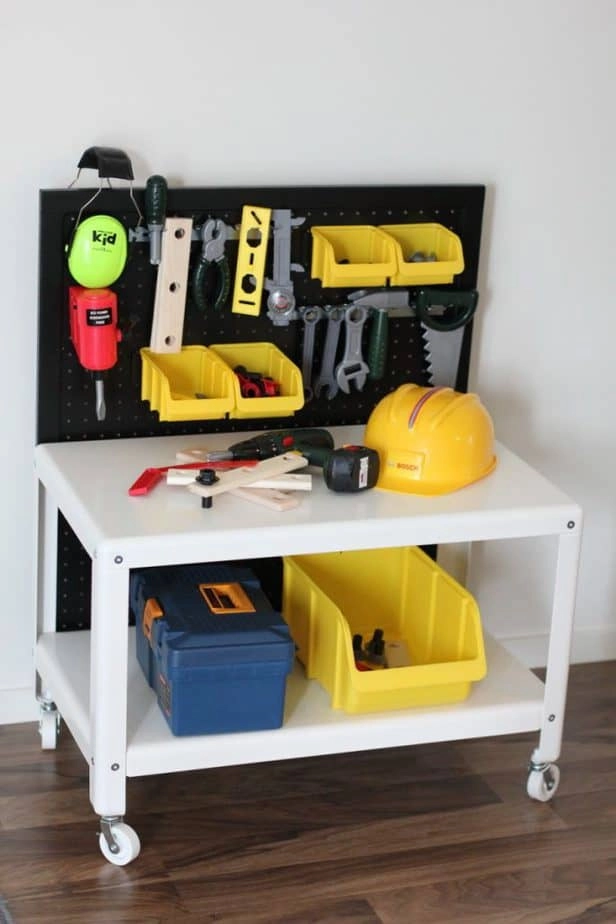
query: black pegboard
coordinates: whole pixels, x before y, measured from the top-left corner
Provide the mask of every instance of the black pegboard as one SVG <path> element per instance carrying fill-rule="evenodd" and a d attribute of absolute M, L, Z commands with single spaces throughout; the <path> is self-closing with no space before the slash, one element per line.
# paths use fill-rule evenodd
<path fill-rule="evenodd" d="M 38 401 L 37 442 L 267 429 L 294 426 L 329 426 L 363 423 L 378 400 L 403 382 L 429 383 L 422 328 L 414 318 L 390 319 L 387 373 L 378 383 L 369 379 L 361 392 L 340 393 L 331 401 L 314 399 L 291 417 L 256 420 L 213 420 L 164 423 L 140 398 L 141 372 L 140 348 L 149 345 L 157 269 L 150 264 L 148 243 L 130 242 L 126 269 L 113 287 L 118 296 L 121 339 L 118 363 L 105 377 L 106 420 L 96 420 L 92 377 L 79 365 L 69 339 L 68 288 L 72 282 L 66 266 L 65 246 L 73 231 L 77 215 L 94 189 L 41 190 L 40 201 Z M 196 227 L 209 217 L 220 218 L 230 225 L 239 225 L 244 204 L 291 210 L 294 217 L 304 216 L 305 222 L 292 232 L 292 262 L 303 265 L 305 272 L 292 275 L 298 306 L 344 304 L 350 290 L 326 288 L 310 276 L 312 225 L 388 224 L 436 221 L 453 230 L 462 239 L 465 267 L 451 287 L 462 290 L 476 288 L 485 189 L 479 185 L 435 186 L 235 188 L 181 188 L 168 190 L 167 215 L 192 218 Z M 302 322 L 293 320 L 288 326 L 274 326 L 265 312 L 255 318 L 230 313 L 230 304 L 223 313 L 202 315 L 188 296 L 186 306 L 183 343 L 192 344 L 256 341 L 272 342 L 301 368 Z M 58 532 L 58 629 L 80 628 L 89 625 L 89 560 L 66 522 L 60 517 Z M 126 189 L 104 189 L 82 217 L 103 212 L 118 217 L 127 228 L 135 228 L 139 219 Z M 472 323 L 466 327 L 456 388 L 466 390 L 472 331 Z M 324 321 L 317 328 L 315 366 L 325 333 Z M 232 270 L 237 252 L 237 242 L 229 241 L 227 251 Z M 201 243 L 192 243 L 191 268 L 200 253 Z M 143 190 L 135 190 L 135 197 L 143 212 Z M 270 255 L 266 275 L 271 275 Z"/>

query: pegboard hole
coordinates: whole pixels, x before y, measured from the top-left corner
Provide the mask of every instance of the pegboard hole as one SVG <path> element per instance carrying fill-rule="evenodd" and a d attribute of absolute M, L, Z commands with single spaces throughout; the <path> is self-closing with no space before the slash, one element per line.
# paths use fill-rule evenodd
<path fill-rule="evenodd" d="M 182 228 L 178 228 L 174 231 L 174 235 L 176 239 L 180 239 L 184 237 L 186 231 Z"/>
<path fill-rule="evenodd" d="M 180 288 L 180 284 L 176 282 L 172 282 L 169 286 L 169 291 L 173 293 L 177 292 Z"/>
<path fill-rule="evenodd" d="M 165 345 L 169 346 L 173 346 L 175 343 L 176 338 L 172 335 L 168 335 L 164 340 Z"/>

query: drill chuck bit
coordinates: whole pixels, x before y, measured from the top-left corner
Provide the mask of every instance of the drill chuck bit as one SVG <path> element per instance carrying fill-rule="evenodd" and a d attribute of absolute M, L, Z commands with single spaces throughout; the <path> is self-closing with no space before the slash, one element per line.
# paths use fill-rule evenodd
<path fill-rule="evenodd" d="M 101 421 L 105 419 L 106 415 L 106 408 L 104 394 L 104 381 L 101 373 L 97 373 L 94 378 L 95 386 L 95 403 L 97 420 Z"/>

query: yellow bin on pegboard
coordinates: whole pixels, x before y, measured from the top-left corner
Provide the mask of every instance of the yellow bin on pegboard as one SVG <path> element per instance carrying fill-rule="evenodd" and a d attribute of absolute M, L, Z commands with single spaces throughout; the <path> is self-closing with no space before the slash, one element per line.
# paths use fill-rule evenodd
<path fill-rule="evenodd" d="M 395 273 L 397 267 L 394 240 L 376 227 L 360 225 L 359 226 L 313 226 L 311 230 L 313 240 L 312 249 L 311 276 L 320 279 L 324 287 L 346 287 L 379 286 L 385 285 L 389 277 Z"/>
<path fill-rule="evenodd" d="M 227 366 L 232 376 L 233 405 L 228 416 L 232 418 L 261 418 L 290 416 L 304 406 L 304 393 L 302 377 L 299 368 L 280 350 L 274 344 L 267 342 L 247 342 L 243 343 L 211 344 L 209 349 Z M 233 371 L 239 365 L 252 372 L 257 372 L 274 380 L 279 385 L 279 394 L 275 396 L 259 397 L 244 397 L 241 392 L 239 381 Z"/>
<path fill-rule="evenodd" d="M 160 421 L 177 421 L 226 418 L 234 406 L 233 373 L 215 353 L 202 345 L 184 346 L 178 353 L 157 353 L 147 348 L 140 349 L 142 363 L 141 398 L 150 403 L 150 410 L 158 412 Z"/>
<path fill-rule="evenodd" d="M 462 243 L 458 235 L 440 223 L 425 223 L 385 225 L 379 226 L 380 230 L 390 236 L 394 241 L 397 269 L 390 279 L 390 284 L 396 286 L 435 285 L 450 284 L 455 276 L 464 270 L 464 260 Z M 420 256 L 424 259 L 413 260 L 413 256 Z"/>

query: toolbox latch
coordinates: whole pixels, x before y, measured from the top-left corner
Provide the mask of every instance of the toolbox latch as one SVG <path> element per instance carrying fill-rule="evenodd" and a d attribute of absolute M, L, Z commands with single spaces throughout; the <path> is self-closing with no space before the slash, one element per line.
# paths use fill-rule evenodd
<path fill-rule="evenodd" d="M 163 617 L 163 612 L 156 598 L 152 597 L 145 602 L 143 614 L 142 629 L 145 636 L 151 644 L 152 623 L 156 619 Z"/>

